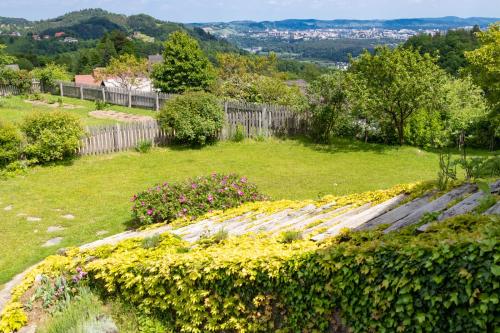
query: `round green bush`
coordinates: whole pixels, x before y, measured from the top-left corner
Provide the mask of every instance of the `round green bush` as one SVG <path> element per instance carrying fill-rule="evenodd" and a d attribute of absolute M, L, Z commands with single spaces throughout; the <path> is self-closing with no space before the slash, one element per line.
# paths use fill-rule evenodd
<path fill-rule="evenodd" d="M 179 218 L 194 219 L 203 215 L 208 212 L 218 210 L 222 210 L 237 206 L 245 202 L 252 202 L 265 200 L 267 198 L 258 191 L 256 186 L 248 182 L 247 178 L 233 174 L 227 175 L 214 174 L 209 176 L 192 179 L 179 183 L 166 183 L 155 186 L 134 196 L 131 200 L 133 202 L 132 213 L 136 225 L 145 225 L 164 222 L 170 222 Z"/>
<path fill-rule="evenodd" d="M 20 158 L 22 147 L 22 136 L 19 130 L 13 125 L 7 122 L 0 120 L 0 168 L 2 168 Z"/>
<path fill-rule="evenodd" d="M 34 113 L 26 117 L 21 127 L 27 141 L 27 144 L 24 151 L 28 159 L 33 163 L 43 164 L 48 162 L 64 160 L 74 157 L 79 144 L 80 139 L 84 133 L 80 120 L 77 116 L 67 113 L 58 111 L 52 112 L 40 112 Z"/>
<path fill-rule="evenodd" d="M 167 102 L 157 118 L 161 127 L 167 131 L 174 132 L 175 140 L 180 143 L 195 145 L 204 145 L 217 140 L 218 134 L 224 124 L 224 113 L 221 105 L 218 100 L 214 95 L 203 92 L 191 92 L 175 97 Z"/>

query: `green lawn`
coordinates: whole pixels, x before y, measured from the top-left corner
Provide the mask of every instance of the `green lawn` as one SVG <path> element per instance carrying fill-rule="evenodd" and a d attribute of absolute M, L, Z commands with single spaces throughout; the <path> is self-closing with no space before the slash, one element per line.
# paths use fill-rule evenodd
<path fill-rule="evenodd" d="M 88 113 L 95 110 L 95 102 L 63 97 L 63 103 L 79 106 L 79 108 L 71 109 L 62 108 L 50 106 L 35 106 L 32 104 L 25 101 L 27 97 L 19 96 L 12 96 L 10 97 L 0 99 L 0 120 L 6 120 L 12 122 L 18 123 L 22 121 L 24 117 L 30 113 L 37 111 L 46 111 L 57 110 L 57 109 L 72 113 L 80 117 L 83 124 L 87 126 L 105 124 L 112 124 L 118 122 L 114 120 L 92 118 Z M 108 110 L 118 111 L 131 114 L 144 115 L 154 117 L 156 112 L 148 110 L 111 105 Z M 56 102 L 52 105 L 57 106 L 58 96 L 47 95 L 40 95 L 46 100 Z"/>
<path fill-rule="evenodd" d="M 169 148 L 158 148 L 145 155 L 133 152 L 81 158 L 68 165 L 60 165 L 32 168 L 26 175 L 0 181 L 0 284 L 5 283 L 14 275 L 62 247 L 72 246 L 85 243 L 104 237 L 95 235 L 99 231 L 105 230 L 109 235 L 126 230 L 125 224 L 130 218 L 130 198 L 133 194 L 159 182 L 182 180 L 186 178 L 216 172 L 235 172 L 249 177 L 250 181 L 257 183 L 262 191 L 275 199 L 308 199 L 330 194 L 343 194 L 388 188 L 396 184 L 436 178 L 438 162 L 437 154 L 410 147 L 391 147 L 349 142 L 339 142 L 330 146 L 313 145 L 299 140 L 270 140 L 265 142 L 246 141 L 242 143 L 224 142 L 201 149 Z M 64 238 L 59 246 L 45 248 L 40 247 L 45 241 L 59 236 Z M 50 226 L 62 226 L 64 230 L 49 234 L 46 229 Z M 43 219 L 38 222 L 28 222 L 27 217 L 37 217 Z M 72 221 L 61 217 L 70 213 L 75 217 Z M 5 210 L 10 205 L 12 210 Z"/>

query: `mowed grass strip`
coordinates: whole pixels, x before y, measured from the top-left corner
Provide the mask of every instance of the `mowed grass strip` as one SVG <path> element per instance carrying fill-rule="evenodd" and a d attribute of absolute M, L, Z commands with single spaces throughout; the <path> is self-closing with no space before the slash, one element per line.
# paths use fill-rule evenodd
<path fill-rule="evenodd" d="M 433 179 L 437 176 L 438 160 L 437 154 L 410 147 L 388 147 L 344 141 L 328 146 L 308 144 L 302 141 L 288 141 L 271 140 L 264 142 L 246 141 L 242 143 L 223 142 L 202 149 L 168 148 L 158 148 L 145 155 L 133 152 L 81 158 L 68 165 L 47 166 L 30 169 L 27 175 L 0 181 L 0 284 L 5 283 L 14 275 L 60 248 L 82 244 L 104 237 L 95 233 L 106 230 L 109 235 L 126 230 L 125 224 L 130 218 L 130 199 L 132 195 L 157 183 L 177 181 L 213 172 L 245 175 L 263 191 L 274 199 L 312 199 L 328 194 L 343 194 L 388 188 L 397 184 Z M 42 246 L 46 241 L 56 237 L 64 238 L 59 245 L 46 248 Z M 57 226 L 65 229 L 52 233 L 47 233 L 48 226 Z M 29 217 L 42 218 L 37 222 L 28 222 Z M 62 218 L 68 214 L 74 215 L 74 219 Z M 12 210 L 5 210 L 9 205 Z"/>
<path fill-rule="evenodd" d="M 0 98 L 0 120 L 6 120 L 15 123 L 20 123 L 27 115 L 36 111 L 43 112 L 58 110 L 70 113 L 77 115 L 85 126 L 104 125 L 118 123 L 118 121 L 110 119 L 99 119 L 89 116 L 89 112 L 96 110 L 95 103 L 96 102 L 63 97 L 63 103 L 75 106 L 78 108 L 61 108 L 57 102 L 60 97 L 46 94 L 41 94 L 42 99 L 54 102 L 52 105 L 34 105 L 26 101 L 27 96 L 12 96 L 5 98 Z M 145 109 L 131 108 L 114 105 L 110 105 L 107 109 L 114 111 L 137 115 L 155 117 L 157 112 Z"/>

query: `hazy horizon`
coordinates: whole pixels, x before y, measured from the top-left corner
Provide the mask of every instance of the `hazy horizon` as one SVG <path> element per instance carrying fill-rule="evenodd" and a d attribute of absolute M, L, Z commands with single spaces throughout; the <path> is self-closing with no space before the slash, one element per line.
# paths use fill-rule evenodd
<path fill-rule="evenodd" d="M 63 2 L 54 0 L 1 0 L 0 5 L 0 16 L 9 17 L 25 18 L 31 20 L 37 20 L 54 18 L 69 12 L 89 8 L 101 8 L 111 12 L 129 15 L 145 13 L 159 19 L 177 22 L 187 23 L 243 21 L 271 21 L 287 19 L 307 19 L 330 20 L 342 19 L 365 20 L 380 20 L 414 18 L 434 18 L 450 16 L 455 16 L 463 18 L 476 17 L 496 18 L 500 16 L 500 6 L 495 6 L 494 1 L 484 0 L 463 0 L 459 1 L 447 0 L 380 0 L 374 1 L 356 0 L 255 0 L 251 2 L 240 0 L 219 0 L 213 1 L 191 0 L 120 0 L 68 0 Z"/>

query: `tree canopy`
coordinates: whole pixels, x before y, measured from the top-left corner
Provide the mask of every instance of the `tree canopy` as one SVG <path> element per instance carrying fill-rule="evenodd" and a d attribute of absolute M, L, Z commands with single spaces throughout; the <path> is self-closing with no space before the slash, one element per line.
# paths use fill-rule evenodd
<path fill-rule="evenodd" d="M 377 47 L 373 55 L 367 51 L 351 62 L 351 77 L 357 81 L 357 91 L 354 91 L 355 98 L 362 99 L 364 107 L 370 114 L 378 114 L 380 118 L 384 118 L 394 126 L 399 144 L 403 144 L 405 126 L 408 118 L 422 108 L 430 107 L 435 101 L 437 96 L 442 95 L 441 86 L 446 73 L 436 65 L 436 59 L 428 54 L 422 55 L 417 51 L 410 48 L 399 47 L 393 50 L 387 47 Z"/>
<path fill-rule="evenodd" d="M 162 91 L 168 93 L 181 93 L 190 90 L 204 90 L 208 89 L 214 79 L 215 75 L 212 65 L 201 49 L 197 41 L 186 33 L 181 31 L 178 31 L 171 34 L 169 38 L 165 43 L 165 50 L 163 54 L 163 63 L 155 65 L 152 74 L 154 85 Z"/>

